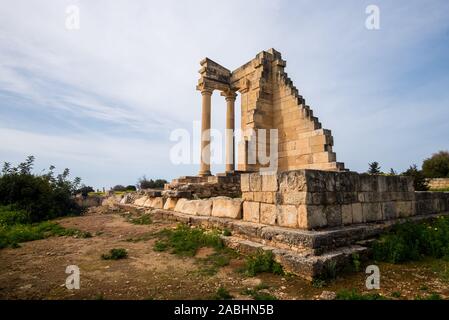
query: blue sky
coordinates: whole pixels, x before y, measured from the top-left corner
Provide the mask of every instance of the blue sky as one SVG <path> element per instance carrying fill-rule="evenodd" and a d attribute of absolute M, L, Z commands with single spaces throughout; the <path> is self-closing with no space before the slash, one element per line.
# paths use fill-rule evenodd
<path fill-rule="evenodd" d="M 87 184 L 99 188 L 122 184 L 134 184 L 140 176 L 170 178 L 197 173 L 198 165 L 173 165 L 169 159 L 169 151 L 173 144 L 169 139 L 170 132 L 180 127 L 192 131 L 192 121 L 200 121 L 201 95 L 195 90 L 200 60 L 206 56 L 231 69 L 237 68 L 261 51 L 275 47 L 287 61 L 286 71 L 325 127 L 332 130 L 338 160 L 354 171 L 366 171 L 368 161 L 379 161 L 383 169 L 405 170 L 412 162 L 421 165 L 422 160 L 438 150 L 449 149 L 449 1 L 276 1 L 84 1 L 0 1 L 0 161 L 19 162 L 31 153 L 37 157 L 36 169 L 41 170 L 53 164 L 61 170 L 68 167 Z M 215 92 L 212 101 L 214 128 L 223 129 L 225 124 L 225 100 Z M 80 8 L 80 30 L 66 30 L 65 23 L 67 6 L 75 4 Z M 365 7 L 371 4 L 380 7 L 380 30 L 367 30 Z M 214 172 L 223 172 L 223 166 L 212 167 Z"/>

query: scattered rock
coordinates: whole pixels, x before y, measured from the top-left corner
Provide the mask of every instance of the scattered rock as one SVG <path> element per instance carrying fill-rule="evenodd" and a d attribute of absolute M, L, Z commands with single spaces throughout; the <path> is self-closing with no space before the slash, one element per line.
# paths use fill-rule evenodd
<path fill-rule="evenodd" d="M 332 291 L 323 291 L 319 297 L 320 300 L 335 300 L 336 298 L 336 293 Z"/>

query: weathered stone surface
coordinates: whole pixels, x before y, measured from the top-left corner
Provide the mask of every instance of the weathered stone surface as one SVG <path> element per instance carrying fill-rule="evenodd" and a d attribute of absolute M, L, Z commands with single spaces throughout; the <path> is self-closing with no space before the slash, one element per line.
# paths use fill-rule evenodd
<path fill-rule="evenodd" d="M 261 203 L 257 202 L 244 201 L 243 204 L 243 220 L 251 222 L 259 222 L 260 220 L 260 204 Z"/>
<path fill-rule="evenodd" d="M 152 207 L 152 205 L 154 198 L 152 197 L 148 197 L 145 202 L 144 201 L 143 207 Z"/>
<path fill-rule="evenodd" d="M 341 206 L 342 218 L 342 224 L 344 225 L 348 225 L 353 223 L 352 212 L 352 204 L 344 204 Z"/>
<path fill-rule="evenodd" d="M 150 207 L 154 208 L 161 209 L 164 207 L 164 199 L 161 197 L 154 197 L 151 202 Z"/>
<path fill-rule="evenodd" d="M 297 171 L 283 172 L 279 174 L 279 191 L 282 193 L 290 192 L 293 191 L 293 192 L 306 191 L 306 179 L 304 173 L 304 171 L 300 170 Z"/>
<path fill-rule="evenodd" d="M 176 206 L 178 199 L 179 198 L 173 198 L 169 197 L 171 198 L 167 198 L 164 204 L 164 205 L 163 209 L 168 210 L 174 210 Z"/>
<path fill-rule="evenodd" d="M 381 208 L 380 203 L 362 203 L 362 209 L 364 220 L 364 222 L 371 222 L 378 221 L 382 220 L 382 212 Z"/>
<path fill-rule="evenodd" d="M 324 206 L 311 205 L 307 207 L 307 223 L 308 229 L 311 229 L 322 228 L 327 226 L 327 219 L 326 215 L 324 211 Z"/>
<path fill-rule="evenodd" d="M 261 203 L 260 208 L 260 223 L 271 225 L 276 225 L 277 220 L 277 214 L 276 205 L 273 204 Z"/>
<path fill-rule="evenodd" d="M 212 199 L 212 211 L 211 215 L 216 217 L 220 217 L 236 219 L 242 219 L 242 199 L 238 198 L 234 199 L 226 197 L 216 197 Z"/>
<path fill-rule="evenodd" d="M 296 206 L 292 205 L 278 205 L 277 208 L 277 221 L 279 226 L 294 228 L 298 227 L 298 212 Z"/>
<path fill-rule="evenodd" d="M 413 216 L 413 209 L 412 202 L 406 201 L 395 201 L 398 218 L 399 217 L 403 218 L 406 217 L 410 217 L 412 214 Z"/>
<path fill-rule="evenodd" d="M 249 174 L 249 181 L 250 191 L 258 192 L 262 191 L 262 178 L 260 174 L 258 173 L 251 173 L 253 174 Z"/>
<path fill-rule="evenodd" d="M 134 202 L 135 205 L 138 206 L 144 206 L 144 204 L 148 199 L 148 197 L 144 196 L 143 197 L 137 198 Z"/>
<path fill-rule="evenodd" d="M 364 221 L 363 212 L 361 203 L 354 203 L 350 205 L 352 206 L 352 219 L 354 224 L 363 223 Z"/>
<path fill-rule="evenodd" d="M 386 202 L 382 203 L 382 213 L 385 220 L 388 220 L 397 218 L 396 202 L 390 201 L 391 202 Z"/>
<path fill-rule="evenodd" d="M 242 174 L 241 177 L 241 191 L 244 192 L 250 191 L 250 185 L 249 178 L 249 174 Z"/>
<path fill-rule="evenodd" d="M 325 205 L 323 209 L 326 216 L 327 224 L 330 227 L 342 226 L 342 210 L 341 205 Z"/>
<path fill-rule="evenodd" d="M 275 174 L 263 174 L 262 177 L 262 191 L 276 192 L 278 190 L 277 175 Z"/>

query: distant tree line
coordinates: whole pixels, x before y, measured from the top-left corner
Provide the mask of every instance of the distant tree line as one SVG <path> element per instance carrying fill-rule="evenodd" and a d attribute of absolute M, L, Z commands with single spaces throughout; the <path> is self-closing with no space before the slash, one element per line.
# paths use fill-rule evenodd
<path fill-rule="evenodd" d="M 415 190 L 419 191 L 423 191 L 428 190 L 427 179 L 432 178 L 449 178 L 449 151 L 439 151 L 423 161 L 422 167 L 421 171 L 416 164 L 412 164 L 407 170 L 401 173 L 403 175 L 410 176 L 413 178 Z M 397 174 L 395 170 L 391 168 L 389 173 L 383 173 L 379 164 L 377 161 L 375 161 L 368 164 L 369 167 L 367 173 L 375 175 L 377 174 L 386 175 L 395 175 Z"/>

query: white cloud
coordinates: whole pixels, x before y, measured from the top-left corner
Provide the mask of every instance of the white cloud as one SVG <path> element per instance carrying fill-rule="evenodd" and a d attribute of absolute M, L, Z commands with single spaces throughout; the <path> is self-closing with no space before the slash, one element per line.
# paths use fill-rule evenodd
<path fill-rule="evenodd" d="M 43 136 L 30 129 L 25 132 L 14 131 L 17 124 L 10 121 L 0 121 L 0 155 L 8 159 L 8 151 L 23 155 L 34 151 L 45 157 L 72 161 L 75 167 L 96 159 L 109 163 L 110 177 L 119 173 L 124 153 L 117 151 L 117 140 L 125 150 L 127 163 L 138 163 L 139 169 L 156 167 L 167 176 L 196 173 L 194 167 L 185 168 L 187 172 L 180 172 L 161 158 L 168 157 L 168 132 L 179 127 L 190 129 L 192 121 L 200 118 L 200 96 L 195 89 L 200 61 L 205 55 L 233 70 L 253 57 L 260 51 L 272 47 L 281 51 L 287 61 L 287 71 L 325 127 L 333 130 L 339 162 L 344 160 L 351 169 L 364 170 L 367 162 L 376 160 L 401 170 L 413 162 L 419 162 L 430 152 L 449 147 L 444 137 L 449 134 L 447 126 L 440 125 L 440 119 L 448 116 L 448 94 L 445 89 L 449 81 L 436 66 L 442 63 L 442 53 L 449 53 L 447 44 L 438 50 L 428 46 L 447 38 L 449 3 L 444 1 L 377 1 L 381 11 L 381 31 L 367 31 L 365 27 L 367 1 L 351 1 L 337 4 L 333 1 L 163 1 L 33 1 L 18 0 L 0 7 L 0 90 L 31 101 L 26 108 L 51 112 L 78 128 L 78 133 L 62 131 L 59 136 Z M 70 31 L 65 28 L 66 6 L 80 5 L 80 31 Z M 221 97 L 213 95 L 213 127 L 224 128 L 224 103 Z M 88 125 L 88 121 L 101 121 L 115 130 L 108 130 L 110 137 L 102 133 L 103 128 Z M 98 183 L 112 181 L 87 170 L 86 174 Z M 433 69 L 433 73 L 421 77 L 420 71 Z M 135 133 L 133 137 L 122 137 L 127 131 Z M 149 155 L 141 150 L 158 150 Z M 429 137 L 430 130 L 437 131 L 436 136 Z M 101 146 L 92 143 L 92 139 L 101 141 Z M 423 104 L 427 106 L 425 113 L 421 109 Z M 48 126 L 49 122 L 35 125 Z M 0 108 L 8 107 L 0 102 Z"/>

